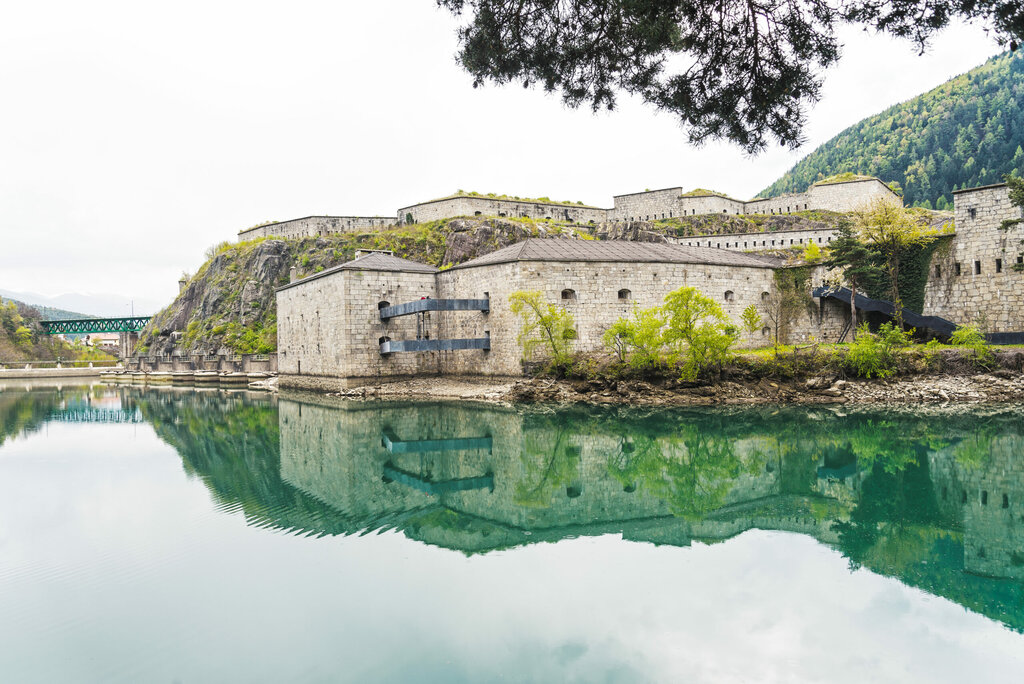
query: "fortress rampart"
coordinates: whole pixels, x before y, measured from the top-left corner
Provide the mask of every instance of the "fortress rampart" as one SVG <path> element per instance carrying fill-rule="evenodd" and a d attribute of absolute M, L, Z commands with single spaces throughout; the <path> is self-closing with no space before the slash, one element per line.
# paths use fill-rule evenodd
<path fill-rule="evenodd" d="M 492 198 L 484 196 L 459 195 L 413 205 L 398 209 L 397 224 L 420 223 L 454 217 L 476 215 L 541 219 L 548 219 L 583 224 L 604 222 L 608 210 L 579 204 L 510 199 Z"/>
<path fill-rule="evenodd" d="M 394 218 L 383 216 L 312 216 L 259 226 L 239 231 L 239 240 L 245 240 L 272 236 L 294 238 L 382 229 L 394 225 L 404 225 L 465 216 L 488 216 L 541 219 L 587 225 L 615 222 L 648 221 L 711 214 L 788 214 L 807 210 L 852 211 L 878 197 L 899 198 L 877 178 L 812 185 L 807 192 L 745 202 L 712 192 L 686 193 L 679 187 L 614 196 L 614 208 L 607 209 L 575 203 L 513 198 L 472 194 L 460 194 L 400 208 Z"/>
<path fill-rule="evenodd" d="M 391 217 L 379 216 L 365 217 L 345 216 L 311 216 L 253 227 L 239 232 L 238 239 L 242 241 L 273 236 L 288 238 L 312 237 L 330 234 L 378 230 L 393 224 Z"/>

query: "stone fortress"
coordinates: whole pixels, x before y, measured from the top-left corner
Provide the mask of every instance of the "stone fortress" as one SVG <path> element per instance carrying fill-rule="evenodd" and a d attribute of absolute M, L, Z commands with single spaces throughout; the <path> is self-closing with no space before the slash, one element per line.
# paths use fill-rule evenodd
<path fill-rule="evenodd" d="M 383 380 L 429 375 L 517 376 L 523 373 L 519 318 L 510 311 L 509 294 L 521 290 L 542 292 L 547 301 L 560 303 L 574 315 L 577 331 L 576 349 L 583 352 L 601 351 L 603 331 L 635 308 L 659 305 L 670 291 L 689 285 L 718 300 L 733 322 L 749 304 L 764 313 L 776 289 L 775 272 L 789 267 L 779 258 L 757 252 L 831 241 L 831 230 L 676 238 L 668 242 L 530 239 L 444 270 L 378 252 L 361 254 L 354 260 L 278 288 L 278 364 L 282 386 L 331 390 Z M 930 264 L 922 315 L 942 317 L 957 324 L 980 323 L 987 332 L 1000 334 L 1024 332 L 1024 222 L 1004 227 L 1003 221 L 1021 217 L 1021 210 L 1010 204 L 1006 185 L 993 185 L 955 193 L 955 230 L 948 249 L 937 249 Z M 476 196 L 453 197 L 400 209 L 397 222 L 424 221 L 446 216 L 540 216 L 584 225 L 611 217 L 620 221 L 726 212 L 790 213 L 814 209 L 851 211 L 878 197 L 898 198 L 877 178 L 813 186 L 806 193 L 744 203 L 716 194 L 684 195 L 676 188 L 615 197 L 615 209 Z M 823 295 L 788 327 L 784 342 L 842 340 L 849 320 L 849 304 Z M 769 327 L 740 339 L 739 347 L 763 346 L 771 340 Z M 335 231 L 320 217 L 295 226 L 294 230 Z M 819 266 L 811 272 L 808 288 L 824 284 L 828 274 Z M 280 236 L 282 223 L 253 229 Z"/>
<path fill-rule="evenodd" d="M 741 201 L 713 191 L 697 190 L 686 192 L 680 187 L 613 196 L 613 208 L 607 209 L 569 202 L 557 202 L 472 193 L 462 193 L 401 208 L 394 219 L 384 216 L 357 217 L 353 216 L 312 216 L 261 225 L 242 230 L 238 234 L 240 241 L 272 236 L 295 238 L 375 230 L 390 226 L 405 225 L 465 216 L 509 217 L 543 219 L 586 225 L 654 220 L 706 214 L 748 214 L 779 215 L 811 210 L 843 212 L 851 211 L 878 197 L 897 198 L 896 194 L 878 178 L 858 178 L 851 180 L 815 183 L 806 192 Z"/>

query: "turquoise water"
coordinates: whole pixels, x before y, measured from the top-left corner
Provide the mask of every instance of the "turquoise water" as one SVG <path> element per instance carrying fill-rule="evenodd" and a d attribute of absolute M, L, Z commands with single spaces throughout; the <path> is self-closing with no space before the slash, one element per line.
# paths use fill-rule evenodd
<path fill-rule="evenodd" d="M 1024 407 L 1008 406 L 920 411 L 786 408 L 667 410 L 511 408 L 459 403 L 358 403 L 307 396 L 283 400 L 260 394 L 102 387 L 24 387 L 7 384 L 0 391 L 0 682 L 385 682 L 948 681 L 1021 681 L 1024 670 Z"/>

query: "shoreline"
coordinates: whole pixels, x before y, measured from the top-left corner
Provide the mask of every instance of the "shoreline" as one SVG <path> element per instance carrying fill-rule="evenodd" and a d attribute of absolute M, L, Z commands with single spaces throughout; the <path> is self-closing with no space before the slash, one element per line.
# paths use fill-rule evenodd
<path fill-rule="evenodd" d="M 362 386 L 323 394 L 333 397 L 356 399 L 452 399 L 507 404 L 549 403 L 560 404 L 605 404 L 639 406 L 690 406 L 784 404 L 797 405 L 817 404 L 1000 403 L 1024 402 L 1024 374 L 1000 369 L 991 372 L 968 375 L 943 374 L 872 380 L 844 379 L 822 376 L 793 380 L 768 379 L 752 380 L 726 380 L 709 384 L 669 382 L 657 383 L 634 380 L 571 380 L 548 378 L 462 378 L 436 377 Z"/>

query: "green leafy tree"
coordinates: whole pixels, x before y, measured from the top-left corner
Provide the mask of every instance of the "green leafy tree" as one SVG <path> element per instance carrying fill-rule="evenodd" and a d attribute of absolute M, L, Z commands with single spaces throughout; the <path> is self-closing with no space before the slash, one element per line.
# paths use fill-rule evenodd
<path fill-rule="evenodd" d="M 535 291 L 518 291 L 511 294 L 509 298 L 511 311 L 522 319 L 523 323 L 519 337 L 519 341 L 524 351 L 524 358 L 530 359 L 538 348 L 545 348 L 554 366 L 564 368 L 570 363 L 572 356 L 572 341 L 577 338 L 573 315 L 563 307 L 544 301 L 542 293 Z"/>
<path fill-rule="evenodd" d="M 858 327 L 856 304 L 856 297 L 858 290 L 863 290 L 879 280 L 881 273 L 878 257 L 857 234 L 849 223 L 844 221 L 840 226 L 834 239 L 830 244 L 824 264 L 829 268 L 839 270 L 843 281 L 850 287 L 851 328 L 855 340 Z"/>
<path fill-rule="evenodd" d="M 751 304 L 745 308 L 741 315 L 741 323 L 744 330 L 750 335 L 754 335 L 762 326 L 763 320 L 755 305 Z"/>
<path fill-rule="evenodd" d="M 884 262 L 884 268 L 889 282 L 890 298 L 896 308 L 895 319 L 899 327 L 903 326 L 902 302 L 899 290 L 900 253 L 911 247 L 921 247 L 931 242 L 937 236 L 936 232 L 924 225 L 899 203 L 880 197 L 860 211 L 856 212 L 856 223 L 859 237 L 877 250 Z"/>
<path fill-rule="evenodd" d="M 616 353 L 620 361 L 628 360 L 631 366 L 642 369 L 654 368 L 660 364 L 665 342 L 663 312 L 661 306 L 644 309 L 637 307 L 630 318 L 621 318 L 603 334 L 603 343 Z"/>
<path fill-rule="evenodd" d="M 680 118 L 688 126 L 691 141 L 723 137 L 752 152 L 763 148 L 773 139 L 786 146 L 798 147 L 807 106 L 818 99 L 823 73 L 840 58 L 837 27 L 850 23 L 912 40 L 923 47 L 930 36 L 954 19 L 980 19 L 989 23 L 1004 44 L 1024 35 L 1024 17 L 1017 0 L 947 1 L 916 0 L 785 3 L 758 3 L 730 0 L 712 3 L 695 0 L 566 0 L 437 0 L 439 5 L 469 18 L 459 31 L 461 64 L 473 77 L 475 87 L 486 82 L 540 84 L 549 92 L 561 92 L 566 105 L 613 109 L 619 92 L 627 93 Z"/>
<path fill-rule="evenodd" d="M 691 287 L 682 287 L 666 295 L 664 304 L 665 326 L 664 341 L 671 352 L 673 361 L 681 361 L 681 379 L 692 380 L 714 368 L 720 368 L 729 355 L 729 351 L 736 337 L 728 332 L 729 320 L 718 303 Z"/>

